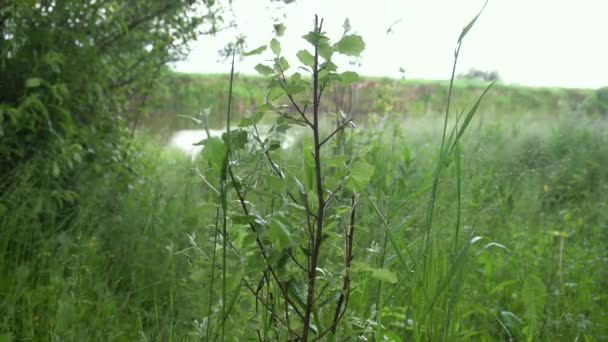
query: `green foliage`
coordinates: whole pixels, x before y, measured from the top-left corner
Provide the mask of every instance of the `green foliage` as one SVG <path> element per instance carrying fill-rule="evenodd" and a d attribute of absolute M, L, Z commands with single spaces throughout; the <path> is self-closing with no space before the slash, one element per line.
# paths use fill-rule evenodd
<path fill-rule="evenodd" d="M 71 211 L 70 219 L 40 222 L 40 216 L 56 215 L 56 201 L 49 199 L 41 178 L 31 178 L 37 170 L 20 169 L 21 181 L 9 180 L 14 186 L 0 196 L 0 221 L 3 243 L 10 232 L 23 231 L 20 248 L 2 256 L 0 335 L 18 338 L 106 341 L 110 339 L 186 340 L 206 337 L 209 288 L 215 288 L 210 317 L 218 316 L 219 265 L 215 270 L 216 281 L 210 281 L 216 212 L 215 193 L 193 169 L 205 171 L 207 182 L 214 182 L 220 174 L 208 170 L 211 158 L 225 152 L 203 154 L 194 162 L 177 151 L 164 150 L 140 137 L 134 145 L 143 158 L 137 179 L 125 184 L 113 173 L 101 178 L 85 177 L 79 188 L 79 209 Z M 608 208 L 608 123 L 564 115 L 556 120 L 553 116 L 493 120 L 474 119 L 462 143 L 462 221 L 460 245 L 473 234 L 484 237 L 470 246 L 472 259 L 464 269 L 457 309 L 452 317 L 456 333 L 464 340 L 556 340 L 581 338 L 600 341 L 608 332 L 604 326 L 608 279 L 605 265 L 606 227 Z M 351 275 L 353 288 L 341 336 L 356 334 L 370 339 L 381 334 L 388 339 L 422 340 L 446 318 L 435 312 L 433 322 L 420 320 L 414 308 L 426 306 L 425 294 L 413 290 L 420 286 L 416 261 L 422 255 L 421 230 L 428 209 L 419 201 L 427 196 L 436 163 L 437 119 L 423 118 L 366 127 L 346 134 L 352 148 L 368 149 L 364 161 L 376 167 L 367 187 L 373 201 L 359 198 Z M 248 159 L 240 151 L 237 169 L 240 181 L 248 190 L 250 216 L 238 215 L 238 202 L 229 202 L 234 210 L 230 239 L 242 254 L 228 254 L 228 294 L 242 274 L 251 279 L 266 267 L 248 223 L 265 230 L 280 222 L 289 233 L 263 233 L 267 242 L 278 241 L 287 235 L 280 250 L 296 252 L 290 245 L 304 238 L 295 231 L 298 206 L 279 206 L 268 194 L 301 196 L 296 183 L 273 174 L 254 179 L 246 175 L 255 174 L 259 156 Z M 455 167 L 444 172 L 434 225 L 446 228 L 437 232 L 437 247 L 452 252 L 454 213 L 457 196 Z M 262 306 L 257 313 L 249 290 L 242 289 L 226 327 L 227 338 L 251 339 L 254 329 L 266 327 Z M 298 146 L 272 152 L 273 160 L 292 173 L 301 173 L 302 149 Z M 344 248 L 337 236 L 341 223 L 327 230 L 328 257 Z M 305 302 L 304 288 L 295 281 L 285 280 L 294 303 Z M 560 279 L 559 266 L 560 245 L 554 231 L 566 232 Z M 347 164 L 351 158 L 336 156 L 327 159 L 328 166 Z M 385 218 L 395 243 L 383 244 Z M 326 267 L 327 277 L 341 277 L 332 267 Z M 396 275 L 397 284 L 389 274 L 384 282 L 383 269 Z M 335 213 L 343 217 L 348 207 L 336 208 Z M 268 341 L 274 338 L 272 325 L 266 332 Z M 294 272 L 288 261 L 282 274 Z M 283 254 L 272 255 L 279 263 Z"/>
<path fill-rule="evenodd" d="M 362 161 L 353 162 L 354 156 L 348 156 L 341 165 L 328 165 L 324 160 L 332 155 L 325 152 L 335 134 L 341 134 L 351 121 L 347 116 L 338 116 L 337 129 L 322 137 L 320 105 L 324 89 L 343 81 L 331 59 L 334 53 L 355 56 L 362 51 L 364 45 L 360 37 L 345 36 L 334 46 L 321 30 L 322 24 L 316 21 L 315 28 L 303 38 L 313 45 L 313 54 L 302 49 L 297 56 L 309 73 L 309 78 L 304 78 L 298 73 L 286 76 L 290 63 L 282 54 L 280 42 L 274 37 L 269 44 L 273 57 L 272 65 L 257 64 L 255 70 L 268 77 L 264 104 L 258 107 L 252 116 L 242 119 L 238 126 L 249 130 L 232 130 L 230 106 L 226 119 L 226 131 L 223 138 L 228 154 L 223 157 L 213 156 L 217 151 L 203 151 L 209 161 L 223 159 L 223 168 L 219 175 L 212 169 L 203 172 L 204 177 L 219 188 L 216 201 L 222 210 L 216 221 L 216 239 L 223 242 L 213 253 L 211 267 L 222 264 L 221 286 L 209 293 L 209 301 L 217 300 L 221 310 L 207 317 L 210 325 L 205 336 L 225 336 L 227 319 L 235 314 L 232 309 L 221 304 L 228 302 L 228 292 L 234 291 L 235 304 L 246 302 L 264 308 L 264 315 L 257 314 L 252 329 L 259 338 L 308 340 L 309 332 L 319 338 L 336 331 L 345 313 L 350 289 L 349 265 L 352 258 L 352 247 L 333 252 L 331 246 L 342 244 L 353 246 L 356 193 L 364 191 L 373 174 L 374 167 Z M 303 154 L 297 169 L 288 168 L 277 151 L 281 137 L 293 126 L 301 126 L 309 132 L 304 139 Z M 393 284 L 396 276 L 388 270 L 369 268 L 373 277 Z M 257 125 L 265 113 L 272 115 L 275 120 L 264 137 Z M 243 281 L 242 287 L 229 288 L 227 283 L 235 271 Z M 257 267 L 248 267 L 246 272 L 229 256 L 242 255 L 240 263 Z M 356 73 L 344 73 L 347 83 L 357 78 Z M 233 98 L 233 75 L 231 75 L 229 101 Z M 265 46 L 252 51 L 249 55 L 264 53 Z M 297 185 L 298 194 L 291 191 L 293 182 Z M 325 177 L 333 178 L 333 182 L 325 183 Z M 276 298 L 268 297 L 273 293 L 281 295 Z M 243 233 L 243 226 L 249 226 L 247 233 Z M 339 279 L 331 274 L 342 274 Z"/>
<path fill-rule="evenodd" d="M 342 54 L 349 56 L 359 56 L 365 48 L 365 44 L 361 36 L 355 35 L 345 35 L 342 39 L 335 44 L 336 51 Z"/>
<path fill-rule="evenodd" d="M 113 216 L 112 202 L 100 203 L 112 209 L 97 208 L 95 200 L 87 197 L 87 186 L 104 186 L 115 192 L 112 196 L 132 191 L 143 166 L 131 141 L 135 126 L 145 111 L 147 94 L 143 89 L 152 89 L 166 63 L 184 56 L 186 44 L 197 36 L 202 23 L 214 25 L 215 9 L 210 5 L 199 8 L 204 15 L 194 14 L 192 1 L 3 1 L 0 5 L 0 164 L 1 223 L 0 248 L 0 272 L 8 277 L 2 277 L 2 333 L 6 332 L 16 340 L 29 339 L 41 340 L 136 339 L 138 333 L 132 332 L 125 336 L 92 332 L 90 323 L 107 318 L 121 331 L 136 327 L 135 321 L 117 321 L 117 312 L 124 308 L 116 298 L 106 299 L 103 294 L 121 292 L 120 279 L 127 274 L 117 269 L 114 279 L 91 277 L 79 262 L 99 263 L 99 258 L 108 257 L 114 264 L 121 264 L 131 252 L 125 251 L 118 259 L 107 255 L 113 242 L 108 235 L 102 248 L 98 243 L 107 227 L 95 226 L 95 209 Z M 72 263 L 63 257 L 80 249 L 88 250 Z M 32 283 L 31 292 L 17 290 L 27 283 Z M 120 222 L 105 222 L 110 225 L 121 226 Z M 95 271 L 105 275 L 106 267 Z M 61 270 L 53 275 L 48 269 Z M 129 133 L 127 123 L 133 124 Z"/>
<path fill-rule="evenodd" d="M 246 56 L 256 55 L 261 53 L 265 51 L 267 49 L 267 45 L 264 45 L 257 48 L 247 52 L 244 52 L 243 55 Z"/>
<path fill-rule="evenodd" d="M 0 72 L 2 79 L 0 86 L 0 157 L 3 161 L 0 174 L 5 175 L 18 165 L 39 155 L 56 159 L 47 166 L 65 180 L 82 160 L 94 160 L 100 163 L 122 162 L 117 156 L 125 154 L 123 142 L 126 121 L 136 120 L 131 114 L 126 100 L 133 92 L 140 94 L 154 84 L 155 78 L 166 63 L 184 55 L 186 43 L 196 37 L 199 25 L 204 21 L 212 22 L 214 13 L 211 9 L 203 17 L 190 13 L 191 1 L 164 1 L 151 3 L 143 1 L 121 1 L 99 2 L 65 1 L 59 2 L 11 1 L 0 4 Z M 139 100 L 135 102 L 137 106 L 145 105 Z"/>
<path fill-rule="evenodd" d="M 594 91 L 592 94 L 589 94 L 584 103 L 584 108 L 587 113 L 594 116 L 607 117 L 608 115 L 608 87 L 604 87 Z"/>

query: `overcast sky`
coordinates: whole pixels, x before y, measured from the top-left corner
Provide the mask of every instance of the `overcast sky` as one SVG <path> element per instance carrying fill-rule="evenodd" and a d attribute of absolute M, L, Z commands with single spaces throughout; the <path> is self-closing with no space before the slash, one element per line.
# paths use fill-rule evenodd
<path fill-rule="evenodd" d="M 349 66 L 347 61 L 339 65 L 342 71 L 353 70 L 365 75 L 400 77 L 399 68 L 404 67 L 407 78 L 449 79 L 455 44 L 463 26 L 483 7 L 484 0 L 300 0 L 277 11 L 270 11 L 269 0 L 234 0 L 234 15 L 239 25 L 238 29 L 225 31 L 214 37 L 204 36 L 192 45 L 192 52 L 188 59 L 175 65 L 175 69 L 186 72 L 221 73 L 230 71 L 228 63 L 218 62 L 218 51 L 238 33 L 246 34 L 249 49 L 266 44 L 273 36 L 272 24 L 279 20 L 287 26 L 286 35 L 280 39 L 284 54 L 293 64 L 298 63 L 294 53 L 308 46 L 301 36 L 311 30 L 315 12 L 325 19 L 324 29 L 330 37 L 339 38 L 344 20 L 348 17 L 354 32 L 363 36 L 367 46 L 360 60 L 362 66 Z M 608 0 L 490 0 L 484 12 L 464 42 L 458 69 L 462 73 L 470 68 L 497 70 L 505 82 L 536 86 L 555 86 L 596 88 L 608 85 Z M 236 67 L 241 73 L 254 74 L 253 66 L 270 55 L 261 55 L 239 61 Z"/>

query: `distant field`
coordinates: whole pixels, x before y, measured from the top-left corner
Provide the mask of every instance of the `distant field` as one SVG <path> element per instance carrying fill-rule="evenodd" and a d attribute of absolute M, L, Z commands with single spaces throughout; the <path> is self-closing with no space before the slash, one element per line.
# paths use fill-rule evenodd
<path fill-rule="evenodd" d="M 373 114 L 397 113 L 415 117 L 440 114 L 444 111 L 449 83 L 445 81 L 405 80 L 363 77 L 356 85 L 335 87 L 326 91 L 324 111 L 335 112 L 339 108 L 354 115 L 361 121 Z M 221 74 L 197 74 L 167 73 L 160 82 L 160 88 L 149 100 L 149 115 L 143 125 L 153 130 L 167 127 L 171 130 L 193 128 L 192 123 L 186 119 L 176 119 L 176 114 L 192 115 L 204 108 L 210 108 L 213 114 L 211 125 L 220 128 L 219 120 L 226 111 L 228 80 L 228 76 Z M 498 83 L 487 96 L 480 109 L 480 115 L 496 117 L 519 115 L 539 116 L 546 115 L 554 116 L 560 113 L 584 113 L 592 116 L 607 115 L 608 98 L 603 98 L 600 91 L 588 89 L 538 88 L 508 85 Z M 265 82 L 262 77 L 239 75 L 235 84 L 234 113 L 241 115 L 255 108 L 257 104 L 263 103 L 265 92 Z M 456 80 L 457 91 L 453 104 L 457 110 L 463 110 L 475 100 L 487 85 L 488 82 L 460 80 Z"/>

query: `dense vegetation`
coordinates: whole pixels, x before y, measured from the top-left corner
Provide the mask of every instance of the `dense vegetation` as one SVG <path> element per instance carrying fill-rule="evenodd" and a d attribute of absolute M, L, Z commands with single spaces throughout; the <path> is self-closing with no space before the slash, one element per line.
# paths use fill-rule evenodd
<path fill-rule="evenodd" d="M 360 79 L 352 72 L 338 72 L 333 55 L 357 56 L 366 46 L 345 21 L 343 35 L 333 44 L 324 34 L 320 20 L 306 36 L 296 62 L 281 54 L 282 25 L 276 25 L 273 40 L 247 54 L 271 53 L 272 63 L 255 67 L 264 77 L 179 75 L 165 70 L 165 63 L 181 56 L 189 39 L 216 27 L 218 4 L 207 0 L 193 12 L 192 1 L 155 1 L 55 2 L 12 1 L 0 3 L 0 273 L 0 341 L 45 340 L 61 341 L 298 340 L 451 341 L 456 340 L 602 340 L 608 338 L 608 253 L 608 134 L 606 121 L 606 90 L 537 89 L 497 85 L 486 94 L 487 84 L 476 82 L 439 82 Z M 202 140 L 204 151 L 193 160 L 178 151 L 165 148 L 148 129 L 185 113 L 200 125 L 225 127 L 224 136 Z M 289 149 L 279 149 L 281 140 L 297 128 L 300 139 Z M 305 75 L 284 73 L 291 66 L 302 65 Z M 462 31 L 456 50 L 472 26 L 475 20 Z"/>
<path fill-rule="evenodd" d="M 206 333 L 212 235 L 216 208 L 206 185 L 190 169 L 207 167 L 205 158 L 193 162 L 179 151 L 163 150 L 156 142 L 142 137 L 136 144 L 142 162 L 137 178 L 124 185 L 111 173 L 79 183 L 79 209 L 54 224 L 40 227 L 38 214 L 31 209 L 49 197 L 25 172 L 0 199 L 4 210 L 0 220 L 4 245 L 10 231 L 39 229 L 39 235 L 31 235 L 20 254 L 28 257 L 12 271 L 2 273 L 2 333 L 16 339 L 55 340 L 200 340 Z M 438 325 L 451 316 L 464 340 L 520 340 L 533 335 L 535 340 L 602 340 L 608 335 L 606 317 L 608 278 L 606 260 L 608 209 L 608 137 L 605 124 L 578 118 L 535 118 L 505 118 L 489 123 L 476 122 L 463 147 L 461 243 L 473 242 L 467 262 L 455 274 L 455 283 L 460 285 L 455 315 L 439 310 L 432 316 Z M 413 311 L 426 304 L 422 295 L 413 291 L 418 280 L 400 264 L 398 251 L 386 241 L 387 226 L 414 253 L 419 253 L 420 228 L 425 219 L 428 192 L 424 192 L 432 178 L 438 140 L 435 128 L 442 124 L 437 120 L 419 119 L 352 132 L 354 144 L 367 146 L 366 161 L 379 167 L 367 191 L 375 196 L 369 201 L 363 198 L 359 203 L 355 260 L 391 270 L 400 279 L 396 284 L 384 283 L 366 273 L 357 273 L 348 321 L 361 335 L 370 338 L 374 329 L 398 341 L 413 339 Z M 455 220 L 456 172 L 452 169 L 444 178 L 437 212 L 438 250 L 451 254 Z M 241 303 L 227 324 L 230 333 L 247 339 L 259 323 L 247 303 Z M 299 165 L 297 148 L 281 152 L 287 165 Z M 452 291 L 448 289 L 442 300 L 448 300 Z"/>

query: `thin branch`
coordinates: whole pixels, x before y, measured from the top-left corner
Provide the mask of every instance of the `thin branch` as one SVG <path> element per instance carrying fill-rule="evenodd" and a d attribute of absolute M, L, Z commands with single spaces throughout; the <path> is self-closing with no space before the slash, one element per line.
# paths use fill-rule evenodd
<path fill-rule="evenodd" d="M 267 312 L 269 312 L 273 318 L 282 323 L 288 329 L 290 333 L 299 338 L 299 335 L 295 331 L 291 329 L 290 325 L 284 320 L 279 317 L 274 313 L 274 309 L 261 297 L 259 295 L 251 285 L 245 280 L 244 281 L 245 285 L 252 293 L 261 304 L 266 308 Z"/>
<path fill-rule="evenodd" d="M 342 309 L 342 306 L 349 292 L 350 283 L 350 279 L 349 275 L 351 263 L 353 258 L 353 244 L 355 224 L 356 214 L 356 195 L 353 194 L 351 204 L 350 222 L 346 236 L 345 247 L 345 274 L 343 280 L 343 288 L 336 307 L 333 324 L 331 329 L 333 334 L 335 333 L 341 317 L 340 313 Z M 346 311 L 346 303 L 344 306 L 344 311 Z"/>
<path fill-rule="evenodd" d="M 301 116 L 304 120 L 304 121 L 309 127 L 313 127 L 313 123 L 307 118 L 305 114 L 306 114 L 307 105 L 305 105 L 303 109 L 300 108 L 294 98 L 292 94 L 287 94 L 286 89 L 287 81 L 284 75 L 284 73 L 282 69 L 280 69 L 280 76 L 278 79 L 281 86 L 281 87 L 296 110 Z M 280 64 L 278 67 L 280 68 Z"/>
<path fill-rule="evenodd" d="M 349 124 L 352 122 L 352 119 L 349 118 L 349 119 L 345 121 L 337 128 L 331 134 L 321 141 L 320 145 L 322 146 L 324 144 L 336 134 L 342 130 Z"/>
<path fill-rule="evenodd" d="M 285 309 L 284 307 L 285 313 L 285 317 L 286 323 L 290 333 L 290 338 L 293 336 L 292 333 L 290 321 L 289 316 L 289 300 L 287 297 L 288 292 L 287 291 L 287 283 L 285 282 L 284 284 L 285 288 L 283 292 L 285 300 L 284 301 Z M 281 284 L 277 284 L 280 286 L 281 286 Z M 298 336 L 296 333 L 295 336 Z"/>
<path fill-rule="evenodd" d="M 244 197 L 237 185 L 235 177 L 229 162 L 227 169 L 230 176 L 239 200 L 239 202 L 245 215 L 249 215 L 249 211 L 246 205 L 246 202 Z M 268 261 L 268 257 L 266 251 L 262 242 L 258 236 L 256 236 L 256 242 L 267 265 L 267 269 L 271 274 L 274 280 L 279 284 L 281 283 L 273 268 Z M 288 297 L 285 297 L 289 300 L 289 304 L 291 305 L 298 316 L 303 317 L 302 313 L 298 309 Z M 257 232 L 256 231 L 254 224 L 250 222 L 249 225 L 253 232 Z M 283 289 L 280 285 L 281 292 L 283 292 Z"/>
<path fill-rule="evenodd" d="M 317 103 L 320 103 L 321 101 L 322 95 L 325 89 L 326 85 L 326 83 L 322 83 L 320 86 L 319 95 L 318 93 Z"/>
<path fill-rule="evenodd" d="M 321 165 L 321 150 L 319 134 L 319 58 L 319 53 L 318 44 L 315 44 L 314 51 L 313 82 L 313 125 L 312 125 L 314 144 L 314 156 L 316 184 L 316 191 L 318 202 L 316 221 L 316 225 L 313 238 L 311 242 L 312 250 L 311 249 L 310 266 L 308 272 L 308 283 L 307 296 L 302 336 L 303 342 L 308 340 L 310 320 L 314 305 L 314 297 L 316 277 L 316 270 L 320 253 L 320 248 L 322 241 L 322 235 L 324 220 L 324 210 L 325 206 L 323 188 L 323 181 Z M 323 19 L 319 23 L 319 18 L 315 14 L 315 25 L 314 30 L 318 33 L 322 32 Z"/>
<path fill-rule="evenodd" d="M 350 297 L 350 293 L 353 291 L 349 291 L 345 299 L 345 304 L 343 309 L 340 314 L 339 321 L 343 318 L 346 313 L 346 306 L 348 305 Z M 321 333 L 315 338 L 314 337 L 313 341 L 318 341 L 320 340 L 332 330 L 333 325 Z M 350 340 L 350 338 L 348 337 L 341 341 L 346 341 Z"/>
<path fill-rule="evenodd" d="M 303 266 L 297 259 L 293 254 L 291 251 L 287 251 L 287 253 L 294 262 L 301 270 L 306 271 L 306 267 Z"/>
<path fill-rule="evenodd" d="M 282 170 L 280 170 L 278 165 L 274 162 L 269 152 L 266 147 L 266 144 L 262 140 L 256 124 L 253 125 L 255 135 L 253 136 L 260 146 L 264 152 L 264 154 L 268 160 L 272 169 L 277 175 L 280 179 L 284 180 L 285 176 Z M 295 203 L 299 204 L 293 195 L 289 191 L 288 193 L 291 198 Z M 274 129 L 275 126 L 274 123 L 270 130 L 270 131 Z"/>

